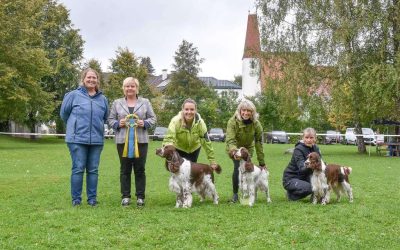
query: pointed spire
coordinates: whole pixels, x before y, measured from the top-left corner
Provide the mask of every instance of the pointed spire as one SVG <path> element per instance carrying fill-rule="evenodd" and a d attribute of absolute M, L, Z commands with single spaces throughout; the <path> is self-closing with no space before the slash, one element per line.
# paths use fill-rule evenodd
<path fill-rule="evenodd" d="M 258 57 L 255 55 L 258 55 L 261 50 L 260 45 L 260 33 L 259 35 L 257 16 L 256 14 L 250 14 L 249 12 L 248 18 L 246 36 L 244 49 L 243 58 L 241 59 L 248 58 L 253 58 Z"/>

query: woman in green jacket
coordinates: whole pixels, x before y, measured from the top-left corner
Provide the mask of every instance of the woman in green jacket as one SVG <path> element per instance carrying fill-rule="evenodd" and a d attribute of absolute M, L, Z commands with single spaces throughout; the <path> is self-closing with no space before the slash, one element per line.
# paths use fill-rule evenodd
<path fill-rule="evenodd" d="M 226 150 L 227 150 L 228 155 L 231 150 L 235 150 L 241 147 L 245 147 L 249 151 L 250 155 L 253 155 L 255 149 L 260 168 L 265 168 L 264 155 L 262 141 L 262 135 L 263 131 L 262 126 L 258 119 L 258 114 L 255 105 L 250 101 L 245 99 L 239 104 L 235 113 L 229 120 L 227 126 Z M 232 177 L 233 195 L 231 202 L 236 203 L 238 200 L 239 174 L 239 160 L 233 159 L 234 169 Z"/>
<path fill-rule="evenodd" d="M 204 121 L 197 112 L 197 105 L 195 101 L 191 99 L 186 99 L 182 105 L 182 109 L 176 116 L 172 118 L 168 127 L 168 130 L 163 141 L 163 146 L 168 145 L 173 145 L 176 149 L 180 156 L 193 162 L 197 162 L 201 147 L 205 148 L 208 159 L 212 167 L 216 168 L 216 162 L 212 145 L 207 132 L 207 127 Z"/>

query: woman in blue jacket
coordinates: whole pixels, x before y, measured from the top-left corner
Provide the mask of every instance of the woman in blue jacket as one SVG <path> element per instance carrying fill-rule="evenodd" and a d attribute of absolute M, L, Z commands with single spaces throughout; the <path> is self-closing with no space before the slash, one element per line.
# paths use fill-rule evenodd
<path fill-rule="evenodd" d="M 65 139 L 69 149 L 72 161 L 71 185 L 72 205 L 78 207 L 81 203 L 81 197 L 84 173 L 86 170 L 86 183 L 87 201 L 89 205 L 96 206 L 97 200 L 98 167 L 104 139 L 104 124 L 107 118 L 108 112 L 108 101 L 99 89 L 99 75 L 95 70 L 88 68 L 82 72 L 80 85 L 77 89 L 65 94 L 62 104 L 60 113 L 61 117 L 66 124 L 66 135 Z"/>

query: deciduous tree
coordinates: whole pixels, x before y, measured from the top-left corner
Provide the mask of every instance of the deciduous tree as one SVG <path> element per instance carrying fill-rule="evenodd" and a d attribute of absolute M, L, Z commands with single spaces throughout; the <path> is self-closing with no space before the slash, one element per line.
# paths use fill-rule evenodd
<path fill-rule="evenodd" d="M 106 95 L 110 102 L 116 99 L 121 97 L 123 95 L 122 86 L 123 80 L 128 77 L 134 77 L 138 79 L 140 84 L 139 89 L 139 95 L 149 98 L 153 97 L 154 94 L 148 85 L 146 81 L 147 76 L 147 72 L 146 68 L 140 65 L 137 58 L 134 53 L 127 48 L 119 48 L 116 52 L 116 57 L 113 59 L 111 59 L 111 74 L 109 80 L 105 85 L 106 85 L 104 89 Z"/>
<path fill-rule="evenodd" d="M 395 91 L 388 93 L 383 87 L 390 85 L 398 89 L 399 81 L 390 77 L 378 80 L 379 84 L 375 84 L 376 74 L 371 75 L 371 70 L 380 75 L 376 70 L 390 70 L 390 65 L 396 68 L 400 37 L 399 32 L 399 11 L 400 3 L 396 0 L 358 1 L 327 1 L 319 0 L 315 1 L 279 0 L 259 0 L 258 5 L 263 15 L 262 22 L 262 29 L 264 46 L 273 52 L 305 52 L 312 65 L 336 67 L 337 77 L 332 84 L 334 88 L 332 105 L 340 105 L 331 108 L 329 118 L 342 116 L 332 112 L 341 111 L 350 112 L 348 124 L 356 127 L 356 132 L 360 135 L 362 126 L 368 126 L 373 118 L 377 115 L 378 105 L 385 109 L 394 108 L 387 102 L 374 102 L 369 99 L 374 92 L 385 92 L 384 96 L 390 99 L 399 106 L 399 96 Z M 362 138 L 358 138 L 359 152 L 366 152 Z"/>

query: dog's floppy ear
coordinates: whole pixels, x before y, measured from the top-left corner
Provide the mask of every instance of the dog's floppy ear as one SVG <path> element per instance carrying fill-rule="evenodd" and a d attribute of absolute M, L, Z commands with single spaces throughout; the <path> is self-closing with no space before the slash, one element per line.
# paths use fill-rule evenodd
<path fill-rule="evenodd" d="M 172 155 L 172 158 L 170 164 L 170 168 L 171 172 L 175 172 L 174 173 L 179 171 L 179 166 L 180 166 L 182 162 L 181 161 L 181 157 L 180 157 L 178 152 L 176 151 L 174 151 Z"/>
<path fill-rule="evenodd" d="M 254 164 L 248 161 L 246 162 L 245 163 L 245 171 L 248 172 L 253 172 L 254 170 Z"/>
<path fill-rule="evenodd" d="M 310 153 L 310 155 L 308 157 L 310 162 L 309 165 L 310 165 L 309 167 L 314 170 L 322 170 L 321 159 L 319 155 L 317 153 L 313 152 L 314 153 Z"/>
<path fill-rule="evenodd" d="M 234 159 L 234 155 L 237 153 L 237 149 L 231 149 L 229 152 L 229 157 L 232 159 Z"/>
<path fill-rule="evenodd" d="M 247 150 L 248 149 L 245 149 L 241 151 L 242 157 L 242 159 L 246 161 L 251 162 L 251 159 L 249 154 Z"/>

